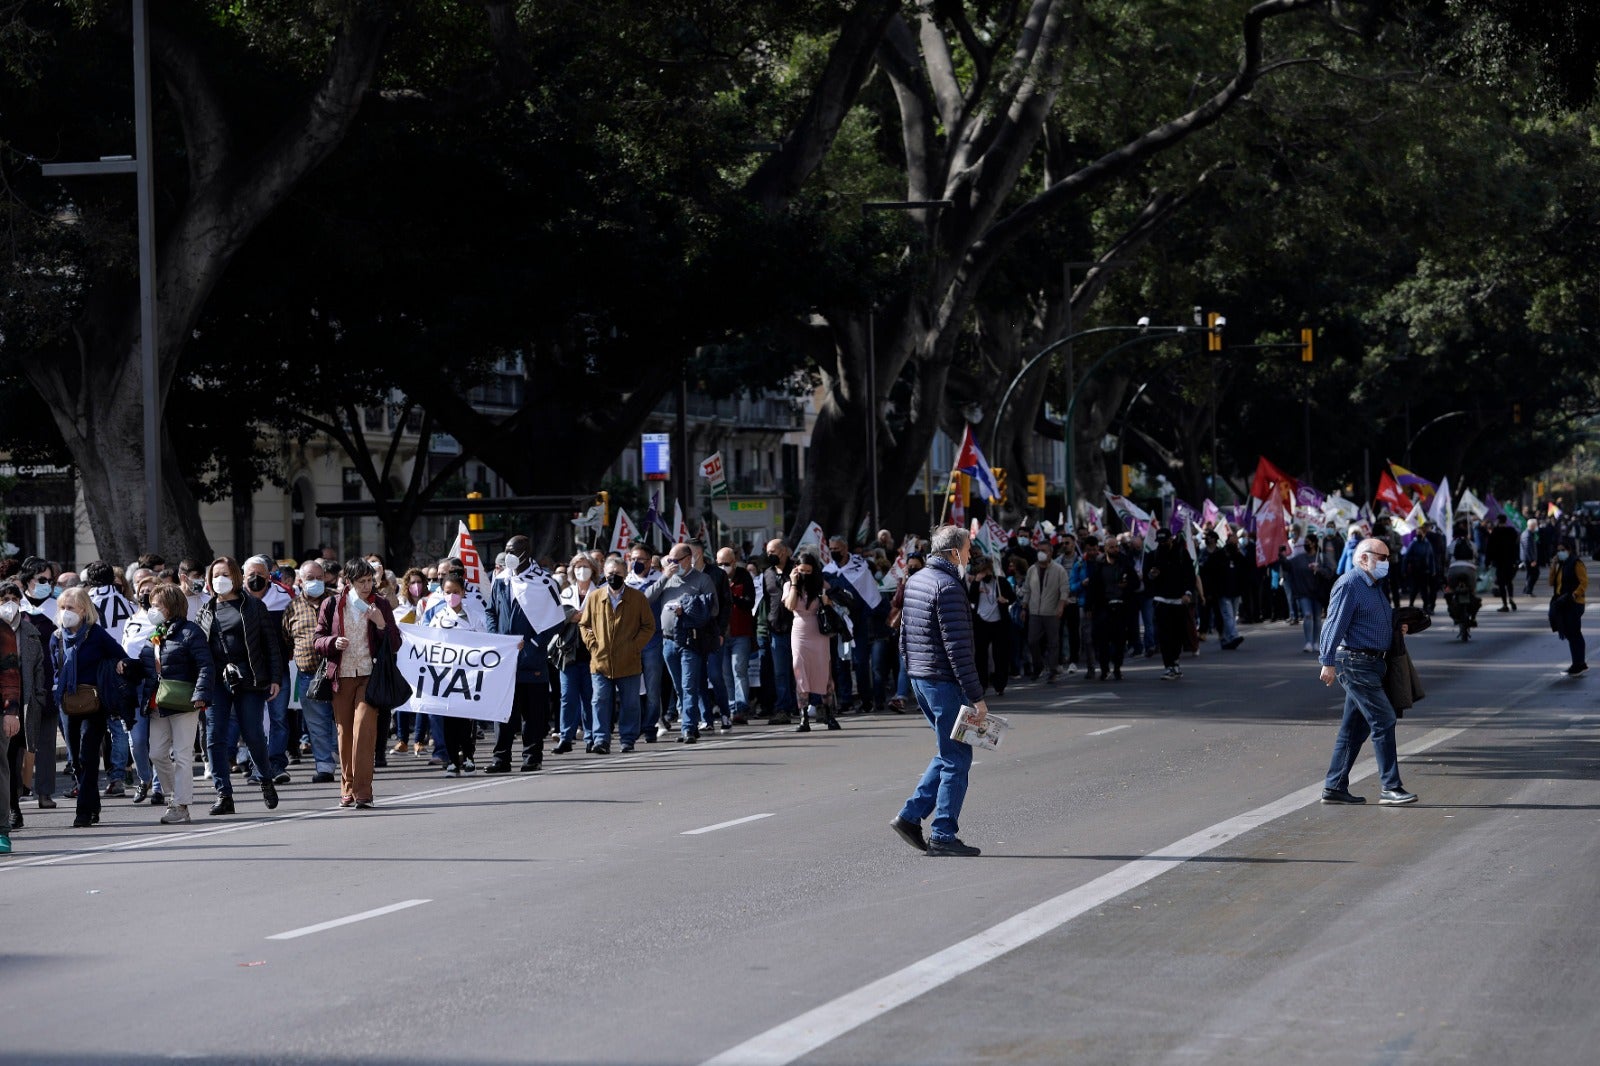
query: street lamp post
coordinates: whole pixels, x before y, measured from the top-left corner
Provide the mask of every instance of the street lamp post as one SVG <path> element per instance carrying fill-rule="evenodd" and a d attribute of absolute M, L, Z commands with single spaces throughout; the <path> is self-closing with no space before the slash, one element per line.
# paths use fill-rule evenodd
<path fill-rule="evenodd" d="M 1075 518 L 1075 483 L 1073 459 L 1073 442 L 1072 429 L 1075 410 L 1082 388 L 1105 362 L 1121 351 L 1139 344 L 1186 334 L 1191 330 L 1189 326 L 1148 326 L 1140 332 L 1144 334 L 1112 347 L 1091 364 L 1080 381 L 1073 386 L 1064 416 L 1063 426 L 1066 455 L 1065 499 L 1068 528 L 1072 528 Z"/>
<path fill-rule="evenodd" d="M 1456 410 L 1437 417 L 1425 424 L 1413 435 L 1409 437 L 1405 451 L 1405 465 L 1410 468 L 1412 460 L 1412 449 L 1416 440 L 1420 438 L 1427 430 L 1440 423 L 1453 418 L 1468 415 L 1466 410 Z"/>
<path fill-rule="evenodd" d="M 124 156 L 103 157 L 95 162 L 41 164 L 41 173 L 48 178 L 133 173 L 136 178 L 141 369 L 143 398 L 143 432 L 146 502 L 146 551 L 160 551 L 160 508 L 162 484 L 160 447 L 161 401 L 157 362 L 157 312 L 153 193 L 153 143 L 147 0 L 132 0 L 132 29 L 135 153 L 131 159 Z"/>

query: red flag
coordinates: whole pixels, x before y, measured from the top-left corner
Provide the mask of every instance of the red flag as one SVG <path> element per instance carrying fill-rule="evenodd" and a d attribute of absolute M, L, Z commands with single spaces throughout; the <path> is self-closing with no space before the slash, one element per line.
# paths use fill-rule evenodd
<path fill-rule="evenodd" d="M 1402 515 L 1407 513 L 1412 503 L 1389 472 L 1386 470 L 1380 473 L 1380 480 L 1374 501 L 1384 503 L 1390 511 Z"/>
<path fill-rule="evenodd" d="M 1278 560 L 1278 551 L 1287 544 L 1286 513 L 1275 492 L 1263 505 L 1256 517 L 1256 563 L 1260 568 L 1275 564 Z"/>
<path fill-rule="evenodd" d="M 1266 500 L 1273 484 L 1284 486 L 1286 492 L 1292 494 L 1298 486 L 1297 480 L 1286 474 L 1264 457 L 1260 455 L 1251 488 L 1251 494 L 1255 499 Z"/>

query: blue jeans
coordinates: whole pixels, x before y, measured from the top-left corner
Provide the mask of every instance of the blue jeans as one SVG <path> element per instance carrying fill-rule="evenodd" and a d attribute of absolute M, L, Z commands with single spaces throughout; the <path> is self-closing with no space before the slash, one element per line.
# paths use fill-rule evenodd
<path fill-rule="evenodd" d="M 891 638 L 874 640 L 870 651 L 873 682 L 873 697 L 875 706 L 881 707 L 885 704 L 890 686 L 896 683 L 896 673 L 899 665 L 897 641 Z"/>
<path fill-rule="evenodd" d="M 1219 597 L 1218 602 L 1221 614 L 1220 629 L 1220 639 L 1224 642 L 1230 642 L 1238 636 L 1237 627 L 1237 620 L 1240 597 Z"/>
<path fill-rule="evenodd" d="M 160 784 L 154 779 L 149 752 L 149 737 L 150 727 L 148 715 L 140 713 L 129 733 L 129 741 L 133 763 L 140 782 L 152 785 L 154 791 L 160 792 Z"/>
<path fill-rule="evenodd" d="M 960 686 L 953 682 L 912 679 L 911 685 L 919 707 L 937 735 L 938 751 L 900 813 L 902 819 L 919 824 L 933 814 L 930 836 L 931 840 L 947 840 L 957 835 L 959 817 L 968 785 L 968 775 L 973 756 L 971 746 L 952 740 L 950 736 L 964 699 Z"/>
<path fill-rule="evenodd" d="M 312 747 L 314 770 L 320 773 L 339 773 L 337 747 L 331 702 L 308 699 L 304 694 L 308 679 L 307 675 L 301 673 L 297 678 L 302 722 Z"/>
<path fill-rule="evenodd" d="M 594 727 L 591 737 L 597 745 L 609 745 L 612 730 L 617 729 L 622 745 L 626 747 L 635 744 L 640 732 L 640 674 L 612 679 L 601 673 L 592 673 L 591 678 Z"/>
<path fill-rule="evenodd" d="M 1140 596 L 1139 612 L 1142 630 L 1142 638 L 1143 650 L 1147 653 L 1158 650 L 1158 643 L 1155 624 L 1155 606 L 1153 596 Z M 1066 647 L 1066 642 L 1062 641 L 1062 646 Z"/>
<path fill-rule="evenodd" d="M 683 736 L 698 735 L 701 716 L 707 713 L 703 694 L 706 682 L 706 657 L 687 645 L 668 639 L 663 642 L 664 660 L 678 695 L 680 729 Z"/>
<path fill-rule="evenodd" d="M 431 739 L 432 734 L 428 715 L 414 712 L 397 712 L 397 725 L 396 729 L 398 740 L 409 744 L 413 741 L 420 745 Z"/>
<path fill-rule="evenodd" d="M 1322 625 L 1322 616 L 1320 603 L 1313 597 L 1300 596 L 1295 599 L 1301 617 L 1305 642 L 1315 648 L 1319 643 Z"/>
<path fill-rule="evenodd" d="M 128 730 L 122 719 L 115 714 L 108 715 L 107 727 L 110 739 L 110 768 L 108 772 L 108 783 L 125 782 L 129 765 L 130 747 Z M 101 752 L 83 753 L 86 760 L 92 758 L 98 761 Z"/>
<path fill-rule="evenodd" d="M 1396 715 L 1382 687 L 1387 665 L 1382 659 L 1340 651 L 1336 658 L 1336 675 L 1345 692 L 1343 713 L 1324 787 L 1331 790 L 1344 790 L 1348 788 L 1350 773 L 1363 744 L 1370 735 L 1382 785 L 1385 790 L 1401 790 L 1395 733 Z"/>
<path fill-rule="evenodd" d="M 767 640 L 771 655 L 775 690 L 773 714 L 792 714 L 796 712 L 795 684 L 791 638 L 791 633 L 772 633 Z"/>
<path fill-rule="evenodd" d="M 719 654 L 722 660 L 721 666 L 724 676 L 731 679 L 732 684 L 727 686 L 727 690 L 732 692 L 734 699 L 731 713 L 747 716 L 749 709 L 749 690 L 748 677 L 753 638 L 749 636 L 730 636 L 725 638 Z"/>
<path fill-rule="evenodd" d="M 289 697 L 289 673 L 286 666 L 279 680 L 279 691 L 277 696 L 268 702 L 267 709 L 269 720 L 267 747 L 270 778 L 286 772 L 288 764 L 288 735 L 286 725 Z M 258 775 L 268 777 L 260 774 L 260 767 L 256 766 Z"/>
<path fill-rule="evenodd" d="M 646 645 L 641 654 L 645 690 L 641 703 L 641 714 L 640 733 L 652 736 L 662 716 L 663 695 L 662 688 L 665 666 L 662 640 L 656 639 Z"/>
<path fill-rule="evenodd" d="M 720 710 L 726 712 L 730 706 L 724 668 L 724 654 L 729 638 L 723 638 L 723 645 L 704 657 L 707 679 L 714 702 L 704 708 L 704 724 L 709 727 L 714 725 L 713 716 Z"/>
<path fill-rule="evenodd" d="M 900 657 L 898 661 L 899 673 L 899 681 L 896 695 L 903 701 L 912 698 L 911 687 L 911 682 L 904 658 Z"/>
<path fill-rule="evenodd" d="M 217 684 L 212 689 L 212 702 L 206 713 L 208 759 L 212 762 L 212 777 L 215 790 L 219 795 L 232 796 L 231 774 L 235 743 L 230 737 L 242 736 L 249 751 L 252 763 L 258 767 L 269 765 L 265 719 L 266 693 L 258 691 L 242 692 L 236 695 L 229 692 L 225 685 Z"/>
<path fill-rule="evenodd" d="M 561 670 L 560 739 L 569 742 L 575 739 L 578 728 L 582 725 L 589 732 L 592 727 L 592 692 L 588 662 L 573 662 Z"/>

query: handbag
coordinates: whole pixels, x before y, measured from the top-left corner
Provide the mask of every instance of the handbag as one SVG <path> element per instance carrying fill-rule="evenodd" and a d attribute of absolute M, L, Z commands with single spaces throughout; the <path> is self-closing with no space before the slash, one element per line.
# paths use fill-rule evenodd
<path fill-rule="evenodd" d="M 848 628 L 837 612 L 837 608 L 831 605 L 824 605 L 819 608 L 817 616 L 819 631 L 826 636 L 841 636 L 848 637 L 849 633 Z"/>
<path fill-rule="evenodd" d="M 329 676 L 328 671 L 329 663 L 326 657 L 319 657 L 314 671 L 309 675 L 302 699 L 309 699 L 319 702 L 331 702 L 334 694 L 332 680 Z"/>
<path fill-rule="evenodd" d="M 61 710 L 68 718 L 80 718 L 92 716 L 104 710 L 97 687 L 90 684 L 79 684 L 73 692 L 65 693 L 61 700 Z"/>
<path fill-rule="evenodd" d="M 365 693 L 365 702 L 380 711 L 392 710 L 412 699 L 413 690 L 398 666 L 394 652 L 386 637 L 381 642 L 373 660 L 373 671 L 368 681 Z"/>
<path fill-rule="evenodd" d="M 195 683 L 171 679 L 161 677 L 162 668 L 160 648 L 158 644 L 155 649 L 155 658 L 158 680 L 154 699 L 157 709 L 173 712 L 186 712 L 194 710 Z"/>

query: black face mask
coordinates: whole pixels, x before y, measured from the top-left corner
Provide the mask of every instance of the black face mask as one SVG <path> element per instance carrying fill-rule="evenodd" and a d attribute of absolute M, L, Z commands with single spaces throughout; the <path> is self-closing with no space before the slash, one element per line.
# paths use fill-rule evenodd
<path fill-rule="evenodd" d="M 832 553 L 832 557 L 836 564 L 840 565 L 844 565 L 848 557 L 847 553 L 837 551 Z"/>
<path fill-rule="evenodd" d="M 264 590 L 268 583 L 266 578 L 260 575 L 253 575 L 245 581 L 247 588 L 255 593 Z"/>
<path fill-rule="evenodd" d="M 806 575 L 806 587 L 808 592 L 813 595 L 817 595 L 821 593 L 824 584 L 822 575 L 815 572 Z"/>
<path fill-rule="evenodd" d="M 150 605 L 150 593 L 140 593 L 137 598 L 140 607 L 148 609 Z"/>
<path fill-rule="evenodd" d="M 607 575 L 607 582 L 612 589 L 617 590 L 622 588 L 624 584 L 624 575 L 614 573 Z"/>

